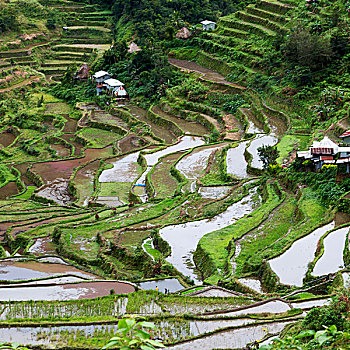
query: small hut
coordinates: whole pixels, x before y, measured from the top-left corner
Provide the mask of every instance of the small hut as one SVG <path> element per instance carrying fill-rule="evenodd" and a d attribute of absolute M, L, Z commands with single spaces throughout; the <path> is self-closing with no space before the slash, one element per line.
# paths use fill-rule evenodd
<path fill-rule="evenodd" d="M 75 77 L 77 79 L 83 80 L 87 80 L 90 76 L 90 72 L 91 70 L 89 66 L 85 63 L 80 67 L 80 68 L 77 73 Z"/>
<path fill-rule="evenodd" d="M 185 40 L 191 37 L 192 34 L 190 32 L 186 27 L 182 27 L 184 28 L 180 29 L 176 35 L 176 38 L 181 39 L 185 39 Z"/>
<path fill-rule="evenodd" d="M 128 54 L 129 53 L 133 53 L 141 51 L 141 49 L 138 45 L 133 42 L 129 44 Z"/>

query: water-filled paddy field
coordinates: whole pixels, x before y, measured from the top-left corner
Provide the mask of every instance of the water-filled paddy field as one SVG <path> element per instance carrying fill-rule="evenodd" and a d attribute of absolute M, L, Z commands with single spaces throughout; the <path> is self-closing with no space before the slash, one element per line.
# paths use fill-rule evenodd
<path fill-rule="evenodd" d="M 346 213 L 337 217 L 310 188 L 290 184 L 281 175 L 264 172 L 258 147 L 280 144 L 291 126 L 275 111 L 270 113 L 258 96 L 252 107 L 244 88 L 228 81 L 220 74 L 189 61 L 173 60 L 173 64 L 198 74 L 191 83 L 200 85 L 197 96 L 191 96 L 186 87 L 187 75 L 183 75 L 185 88 L 178 87 L 164 95 L 161 102 L 147 107 L 134 101 L 107 106 L 90 102 L 79 103 L 76 108 L 50 95 L 45 95 L 43 108 L 38 113 L 47 134 L 40 133 L 40 125 L 29 129 L 18 127 L 14 133 L 0 130 L 0 153 L 6 167 L 0 169 L 7 177 L 5 183 L 0 177 L 0 230 L 2 241 L 0 267 L 0 339 L 28 346 L 80 348 L 101 348 L 117 329 L 117 317 L 142 316 L 156 324 L 157 328 L 152 334 L 176 349 L 242 348 L 272 333 L 280 333 L 286 325 L 296 322 L 313 307 L 329 305 L 330 284 L 338 271 L 346 285 L 350 276 L 343 270 L 347 264 L 348 232 Z M 240 112 L 228 111 L 221 101 L 240 94 L 244 104 Z M 318 298 L 312 287 L 321 281 L 324 285 L 323 296 Z M 297 287 L 301 289 L 293 298 L 285 297 Z M 45 113 L 62 116 L 54 122 Z M 303 299 L 306 287 L 309 299 Z M 283 297 L 269 299 L 271 294 Z"/>

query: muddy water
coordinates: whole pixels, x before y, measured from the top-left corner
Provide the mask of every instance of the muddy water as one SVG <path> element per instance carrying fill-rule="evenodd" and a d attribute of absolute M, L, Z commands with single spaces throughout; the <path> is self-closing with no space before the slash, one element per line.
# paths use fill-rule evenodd
<path fill-rule="evenodd" d="M 99 178 L 99 182 L 132 182 L 136 180 L 139 175 L 137 170 L 138 168 L 137 160 L 140 152 L 135 152 L 120 158 L 120 157 L 107 161 L 107 163 L 112 165 L 113 168 L 105 170 L 102 172 Z"/>
<path fill-rule="evenodd" d="M 167 144 L 171 144 L 175 142 L 177 138 L 167 127 L 161 126 L 149 120 L 146 115 L 147 115 L 147 111 L 135 106 L 129 106 L 130 112 L 133 116 L 149 125 L 154 135 L 164 140 Z"/>
<path fill-rule="evenodd" d="M 248 141 L 244 141 L 246 142 L 239 143 L 237 147 L 228 149 L 227 154 L 227 173 L 236 177 L 241 178 L 246 178 L 248 177 L 247 170 L 247 163 L 245 159 L 244 154 Z"/>
<path fill-rule="evenodd" d="M 95 298 L 105 296 L 110 294 L 110 290 L 114 288 L 115 294 L 133 293 L 136 289 L 131 285 L 125 283 L 113 282 L 95 282 L 87 282 L 62 284 L 54 286 L 43 286 L 33 285 L 22 287 L 4 287 L 0 288 L 0 301 L 7 301 L 14 300 L 18 301 L 39 300 L 45 300 L 49 301 L 58 300 L 71 300 Z"/>
<path fill-rule="evenodd" d="M 261 160 L 260 159 L 258 152 L 258 148 L 264 146 L 271 146 L 275 145 L 278 141 L 278 137 L 274 134 L 273 135 L 272 131 L 270 135 L 262 134 L 257 135 L 255 139 L 254 138 L 249 146 L 248 145 L 247 151 L 251 154 L 253 158 L 252 159 L 251 166 L 258 169 L 262 169 L 263 168 L 263 164 Z"/>
<path fill-rule="evenodd" d="M 344 250 L 346 237 L 350 227 L 344 227 L 346 228 L 341 228 L 332 232 L 325 238 L 323 242 L 324 246 L 324 253 L 315 265 L 312 275 L 317 276 L 321 276 L 336 272 L 343 268 L 344 268 L 343 251 Z"/>
<path fill-rule="evenodd" d="M 281 119 L 268 114 L 264 112 L 265 116 L 267 117 L 267 121 L 271 130 L 271 133 L 279 138 L 281 138 L 283 135 L 287 130 L 288 129 L 287 124 L 284 120 Z"/>
<path fill-rule="evenodd" d="M 251 278 L 242 278 L 237 280 L 242 284 L 259 293 L 264 293 L 262 289 L 261 283 L 260 280 Z"/>
<path fill-rule="evenodd" d="M 176 164 L 176 169 L 180 171 L 186 178 L 195 182 L 203 173 L 207 166 L 210 154 L 221 147 L 215 146 L 210 146 L 196 150 L 183 158 Z M 195 189 L 195 186 L 191 186 L 192 193 Z"/>
<path fill-rule="evenodd" d="M 172 293 L 176 292 L 185 288 L 181 284 L 176 278 L 171 278 L 167 279 L 157 280 L 150 281 L 140 282 L 136 284 L 142 289 L 147 290 L 155 290 L 158 286 L 159 292 L 165 292 L 165 288 L 166 289 L 171 293 Z"/>
<path fill-rule="evenodd" d="M 335 227 L 335 222 L 332 222 L 315 230 L 311 233 L 295 242 L 289 249 L 280 256 L 269 261 L 271 269 L 276 273 L 279 278 L 281 283 L 289 285 L 293 285 L 301 287 L 303 284 L 303 279 L 307 271 L 309 263 L 313 260 L 319 239 L 328 231 Z"/>
<path fill-rule="evenodd" d="M 64 179 L 65 178 L 57 178 L 56 180 L 52 181 L 51 181 L 49 185 L 45 186 L 40 190 L 37 193 L 39 196 L 52 200 L 61 205 L 69 205 L 73 203 L 74 199 L 74 197 L 69 193 L 68 188 L 69 181 Z"/>
<path fill-rule="evenodd" d="M 329 299 L 325 298 L 325 299 L 312 300 L 306 301 L 296 302 L 292 302 L 291 304 L 293 308 L 299 308 L 305 310 L 305 309 L 309 309 L 315 307 L 319 307 L 327 305 L 329 305 L 331 301 L 331 299 Z"/>
<path fill-rule="evenodd" d="M 171 247 L 171 254 L 166 260 L 174 266 L 177 270 L 193 279 L 197 282 L 200 282 L 193 270 L 189 265 L 192 261 L 192 254 L 201 238 L 208 233 L 225 227 L 230 225 L 239 219 L 253 211 L 255 204 L 254 200 L 256 192 L 256 189 L 252 189 L 250 194 L 238 202 L 231 205 L 222 213 L 210 219 L 206 219 L 177 225 L 168 226 L 160 230 L 159 233 L 168 243 Z"/>
<path fill-rule="evenodd" d="M 23 283 L 15 284 L 18 286 L 37 285 L 48 284 L 64 284 L 78 282 L 83 282 L 87 280 L 80 277 L 78 277 L 71 275 L 73 276 L 65 276 L 61 277 L 47 278 Z M 8 287 L 8 285 L 2 285 L 0 286 L 4 286 Z"/>
<path fill-rule="evenodd" d="M 18 192 L 17 186 L 15 182 L 10 182 L 0 188 L 0 199 L 5 199 L 7 198 L 15 195 L 19 193 Z"/>
<path fill-rule="evenodd" d="M 12 133 L 4 132 L 2 133 L 0 133 L 0 146 L 1 144 L 4 148 L 7 147 L 13 143 L 16 138 Z"/>
<path fill-rule="evenodd" d="M 178 125 L 185 133 L 196 135 L 208 135 L 210 132 L 202 125 L 198 123 L 194 122 L 190 122 L 182 118 L 179 118 L 168 114 L 164 112 L 157 106 L 153 108 L 153 111 L 157 114 L 163 117 L 163 118 L 171 121 Z"/>
<path fill-rule="evenodd" d="M 28 252 L 33 254 L 36 255 L 52 255 L 56 254 L 56 250 L 52 242 L 50 237 L 42 237 L 44 238 L 39 238 L 35 240 L 35 242 L 28 250 Z"/>
<path fill-rule="evenodd" d="M 26 262 L 4 261 L 4 260 L 0 262 L 0 280 L 7 281 L 15 281 L 35 279 L 66 274 L 72 274 L 83 277 L 91 279 L 97 278 L 97 276 L 78 269 L 72 266 L 59 264 L 49 263 L 42 263 L 30 261 L 31 262 Z"/>
<path fill-rule="evenodd" d="M 103 149 L 85 149 L 85 156 L 82 158 L 73 159 L 51 162 L 37 163 L 33 165 L 32 170 L 40 175 L 44 182 L 44 186 L 38 191 L 38 195 L 52 200 L 62 205 L 71 204 L 74 199 L 70 194 L 68 190 L 68 185 L 70 177 L 74 169 L 75 168 L 91 160 L 107 157 L 112 154 L 111 147 L 107 147 Z"/>
<path fill-rule="evenodd" d="M 233 297 L 237 295 L 235 294 L 225 290 L 222 290 L 218 288 L 207 288 L 209 289 L 204 289 L 199 291 L 197 295 L 196 293 L 194 296 L 199 297 L 222 297 L 220 298 L 229 297 Z"/>
<path fill-rule="evenodd" d="M 247 344 L 261 339 L 268 333 L 277 333 L 281 332 L 288 322 L 270 323 L 257 326 L 249 326 L 249 327 L 219 332 L 209 336 L 184 343 L 168 347 L 169 349 L 184 350 L 222 349 L 235 349 L 244 348 Z"/>
<path fill-rule="evenodd" d="M 214 186 L 210 187 L 200 187 L 198 193 L 200 193 L 203 198 L 212 199 L 218 199 L 223 197 L 226 196 L 231 189 L 231 187 L 229 186 Z"/>

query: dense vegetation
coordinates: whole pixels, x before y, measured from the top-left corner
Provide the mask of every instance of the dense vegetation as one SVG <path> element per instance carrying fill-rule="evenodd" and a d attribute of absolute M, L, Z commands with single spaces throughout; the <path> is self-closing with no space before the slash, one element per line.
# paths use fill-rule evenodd
<path fill-rule="evenodd" d="M 112 289 L 105 291 L 102 298 L 87 300 L 2 302 L 1 324 L 10 328 L 31 324 L 64 327 L 92 324 L 94 338 L 77 329 L 71 333 L 62 327 L 54 335 L 51 329 L 38 333 L 38 339 L 60 340 L 63 347 L 100 348 L 118 326 L 121 333 L 108 345 L 150 348 L 159 345 L 152 338 L 160 337 L 166 344 L 193 339 L 200 341 L 223 330 L 232 331 L 248 328 L 263 338 L 268 336 L 259 328 L 278 325 L 280 331 L 289 323 L 277 341 L 261 349 L 318 349 L 347 348 L 349 341 L 349 291 L 343 289 L 347 277 L 350 260 L 348 232 L 342 233 L 349 225 L 350 181 L 345 166 L 326 165 L 316 172 L 311 161 L 295 159 L 296 152 L 327 136 L 340 145 L 340 134 L 350 128 L 349 109 L 349 4 L 341 0 L 307 3 L 301 0 L 269 1 L 160 1 L 136 0 L 119 1 L 19 0 L 0 3 L 0 76 L 0 257 L 20 254 L 32 264 L 42 264 L 40 257 L 55 254 L 63 257 L 82 273 L 88 271 L 101 278 L 150 283 L 152 291 L 136 291 L 124 296 Z M 272 268 L 271 262 L 284 254 L 300 239 L 314 235 L 321 229 L 299 282 L 283 282 L 282 275 Z M 77 71 L 85 61 L 88 73 L 104 70 L 125 84 L 130 99 L 120 100 L 104 92 L 97 97 L 95 81 L 91 78 L 77 79 Z M 340 256 L 339 266 L 316 275 L 315 266 L 327 256 L 327 239 L 343 233 L 339 251 L 328 262 Z M 157 325 L 148 335 L 141 327 L 150 324 L 114 320 L 127 314 L 145 315 Z M 159 293 L 158 284 L 170 278 L 186 289 L 178 294 Z M 218 22 L 215 31 L 204 31 L 199 23 L 205 19 Z M 183 26 L 192 33 L 188 39 L 174 37 Z M 140 47 L 136 52 L 128 52 L 132 41 Z M 138 337 L 133 342 L 128 335 L 134 327 Z M 293 274 L 295 258 L 288 267 Z M 212 297 L 196 298 L 202 292 Z M 73 282 L 75 288 L 86 281 Z M 193 286 L 202 283 L 215 287 Z M 245 317 L 250 322 L 239 324 Z M 309 310 L 310 306 L 323 306 Z"/>

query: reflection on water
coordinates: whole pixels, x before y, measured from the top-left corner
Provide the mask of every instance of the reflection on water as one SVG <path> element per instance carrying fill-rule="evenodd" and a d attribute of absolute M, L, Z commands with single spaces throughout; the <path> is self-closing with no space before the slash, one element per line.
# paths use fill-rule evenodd
<path fill-rule="evenodd" d="M 332 222 L 317 229 L 311 233 L 293 243 L 292 245 L 288 250 L 278 257 L 269 261 L 271 269 L 276 273 L 279 278 L 281 283 L 289 285 L 295 285 L 299 287 L 303 285 L 303 279 L 307 271 L 309 263 L 313 260 L 319 239 L 328 231 L 334 228 L 335 224 L 336 223 Z"/>

